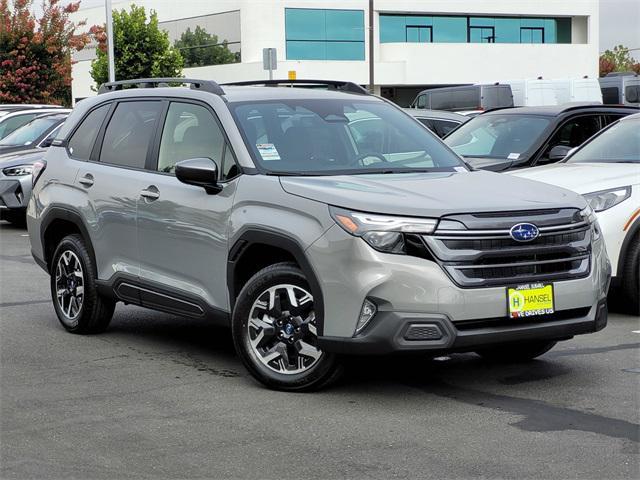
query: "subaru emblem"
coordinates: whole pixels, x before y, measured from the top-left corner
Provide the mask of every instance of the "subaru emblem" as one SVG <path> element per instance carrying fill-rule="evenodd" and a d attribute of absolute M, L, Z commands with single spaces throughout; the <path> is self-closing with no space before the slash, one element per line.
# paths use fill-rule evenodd
<path fill-rule="evenodd" d="M 515 240 L 519 242 L 526 242 L 531 241 L 535 239 L 539 236 L 539 230 L 536 225 L 529 223 L 520 223 L 513 226 L 510 230 L 510 236 Z"/>

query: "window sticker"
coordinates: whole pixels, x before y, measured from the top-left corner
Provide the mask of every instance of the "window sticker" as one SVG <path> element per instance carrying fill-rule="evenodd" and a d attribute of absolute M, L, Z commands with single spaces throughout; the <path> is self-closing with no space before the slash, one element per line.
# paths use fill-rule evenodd
<path fill-rule="evenodd" d="M 276 160 L 280 160 L 281 158 L 274 144 L 266 143 L 261 144 L 256 144 L 256 147 L 261 156 L 263 160 L 267 161 Z"/>
<path fill-rule="evenodd" d="M 507 160 L 515 160 L 519 159 L 520 155 L 519 153 L 510 153 L 507 158 L 509 159 Z"/>

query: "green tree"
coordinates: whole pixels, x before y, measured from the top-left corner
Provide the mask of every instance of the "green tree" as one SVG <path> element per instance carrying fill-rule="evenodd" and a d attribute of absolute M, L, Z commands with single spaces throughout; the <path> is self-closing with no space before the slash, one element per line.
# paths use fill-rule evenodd
<path fill-rule="evenodd" d="M 637 73 L 640 69 L 640 64 L 632 57 L 628 48 L 622 45 L 618 45 L 613 48 L 613 50 L 606 50 L 600 57 L 600 75 L 604 77 L 607 73 L 614 72 L 634 71 Z"/>
<path fill-rule="evenodd" d="M 76 33 L 76 29 L 83 26 L 85 22 L 74 22 L 68 17 L 79 9 L 79 2 L 69 3 L 58 0 L 42 0 L 40 15 L 36 18 L 33 12 L 33 0 L 13 0 L 10 5 L 9 0 L 0 0 L 0 103 L 45 103 L 70 105 L 71 101 L 71 52 L 82 50 L 91 40 L 89 35 Z"/>
<path fill-rule="evenodd" d="M 179 51 L 171 46 L 167 32 L 159 28 L 158 24 L 157 13 L 151 9 L 148 20 L 144 7 L 132 5 L 129 12 L 124 9 L 113 12 L 114 50 L 115 75 L 117 80 L 157 77 L 178 77 L 182 76 L 183 59 Z M 91 64 L 91 76 L 98 86 L 103 83 L 108 81 L 107 39 L 104 26 L 91 28 L 91 32 L 98 42 L 97 57 Z"/>
<path fill-rule="evenodd" d="M 238 60 L 237 55 L 230 51 L 226 39 L 219 44 L 217 35 L 208 33 L 203 27 L 197 26 L 193 32 L 189 27 L 174 44 L 175 48 L 179 49 L 184 59 L 184 67 L 190 67 L 234 63 Z"/>

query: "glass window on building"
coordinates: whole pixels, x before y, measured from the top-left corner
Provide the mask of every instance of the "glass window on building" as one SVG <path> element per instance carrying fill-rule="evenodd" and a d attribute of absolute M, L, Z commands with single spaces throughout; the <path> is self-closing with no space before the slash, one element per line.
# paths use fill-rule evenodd
<path fill-rule="evenodd" d="M 184 66 L 188 68 L 221 64 L 236 63 L 241 61 L 241 39 L 240 10 L 232 11 L 168 21 L 159 23 L 160 28 L 168 32 L 170 41 L 181 53 L 184 59 Z"/>
<path fill-rule="evenodd" d="M 437 16 L 380 14 L 380 43 L 411 43 L 415 42 L 454 43 L 523 43 L 527 44 L 548 43 L 571 43 L 571 18 L 494 17 L 448 16 Z"/>
<path fill-rule="evenodd" d="M 290 60 L 365 60 L 364 32 L 364 12 L 360 10 L 336 10 L 314 9 L 286 8 L 285 13 L 286 58 Z"/>

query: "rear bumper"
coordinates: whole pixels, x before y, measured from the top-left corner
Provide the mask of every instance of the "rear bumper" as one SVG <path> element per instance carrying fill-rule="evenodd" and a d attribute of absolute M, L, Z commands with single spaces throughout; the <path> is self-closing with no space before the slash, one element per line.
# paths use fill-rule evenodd
<path fill-rule="evenodd" d="M 500 344 L 544 340 L 565 340 L 577 335 L 591 333 L 601 330 L 606 326 L 608 314 L 606 300 L 602 300 L 591 307 L 560 311 L 553 318 L 523 323 L 498 318 L 494 319 L 475 320 L 471 322 L 453 322 L 444 315 L 432 315 L 392 312 L 381 312 L 365 330 L 363 334 L 351 338 L 319 336 L 319 347 L 325 351 L 346 354 L 386 354 L 398 352 L 430 353 L 465 352 Z"/>

